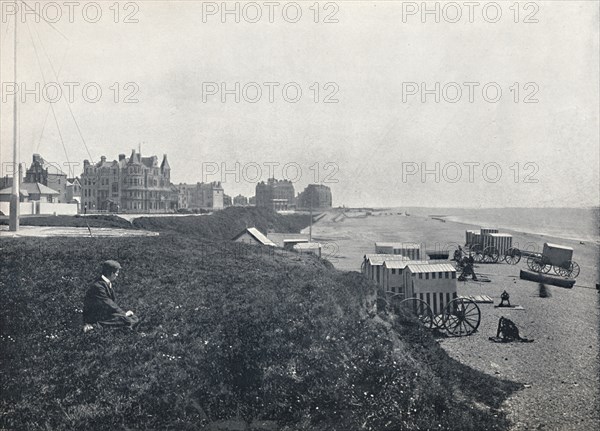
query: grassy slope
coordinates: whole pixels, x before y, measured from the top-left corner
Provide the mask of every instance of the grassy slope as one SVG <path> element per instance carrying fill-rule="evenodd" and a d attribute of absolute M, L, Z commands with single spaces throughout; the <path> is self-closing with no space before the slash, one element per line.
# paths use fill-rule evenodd
<path fill-rule="evenodd" d="M 214 240 L 229 240 L 247 227 L 255 227 L 266 234 L 270 228 L 278 232 L 297 233 L 309 224 L 310 216 L 305 214 L 280 215 L 270 209 L 253 207 L 229 207 L 222 211 L 216 212 L 209 216 L 171 217 L 143 217 L 133 221 L 134 226 L 143 229 L 170 233 L 175 232 L 199 238 Z"/>
<path fill-rule="evenodd" d="M 0 429 L 199 429 L 210 421 L 232 418 L 276 420 L 280 429 L 342 430 L 431 429 L 505 429 L 505 415 L 494 410 L 516 386 L 474 371 L 451 360 L 426 331 L 412 321 L 401 323 L 373 313 L 374 286 L 355 273 L 339 273 L 315 258 L 295 255 L 269 255 L 265 249 L 242 245 L 236 249 L 175 234 L 168 238 L 91 239 L 87 238 L 7 239 L 0 241 L 0 317 L 1 390 L 0 399 Z M 145 317 L 139 332 L 98 330 L 84 335 L 81 330 L 81 309 L 84 292 L 101 260 L 116 257 L 124 266 L 116 287 L 119 303 Z"/>
<path fill-rule="evenodd" d="M 206 216 L 151 217 L 151 216 L 134 219 L 132 223 L 117 216 L 109 215 L 71 216 L 47 216 L 25 217 L 21 219 L 21 225 L 26 226 L 55 226 L 84 227 L 88 225 L 93 228 L 106 227 L 106 228 L 141 229 L 156 231 L 167 233 L 183 234 L 199 238 L 214 240 L 229 240 L 247 227 L 256 227 L 265 234 L 270 228 L 278 232 L 297 233 L 309 224 L 310 216 L 305 214 L 281 215 L 269 209 L 252 207 L 230 207 Z M 0 224 L 8 224 L 8 218 L 0 219 Z"/>

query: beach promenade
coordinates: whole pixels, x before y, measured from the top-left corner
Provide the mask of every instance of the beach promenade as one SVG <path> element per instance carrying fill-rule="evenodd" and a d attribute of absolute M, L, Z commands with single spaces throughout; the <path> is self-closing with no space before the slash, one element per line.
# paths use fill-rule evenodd
<path fill-rule="evenodd" d="M 599 317 L 598 292 L 595 288 L 598 278 L 599 243 L 585 243 L 546 236 L 515 232 L 495 226 L 513 235 L 515 244 L 522 248 L 541 248 L 546 241 L 574 247 L 574 259 L 581 265 L 581 273 L 573 290 L 549 286 L 552 297 L 539 298 L 537 283 L 519 280 L 519 270 L 527 267 L 524 259 L 515 266 L 504 263 L 476 265 L 475 271 L 490 278 L 491 283 L 458 282 L 458 295 L 489 295 L 498 305 L 501 293 L 505 290 L 509 293 L 511 303 L 521 305 L 523 310 L 494 308 L 494 304 L 479 304 L 481 311 L 481 323 L 478 332 L 468 337 L 439 339 L 440 343 L 450 355 L 465 364 L 488 374 L 520 383 L 523 388 L 508 399 L 502 407 L 508 414 L 514 430 L 536 429 L 569 430 L 585 430 L 600 429 L 599 408 Z M 476 229 L 480 226 L 434 220 L 425 217 L 390 215 L 356 219 L 346 218 L 342 221 L 335 222 L 327 216 L 313 226 L 313 239 L 322 243 L 327 257 L 338 269 L 359 271 L 363 254 L 374 252 L 374 241 L 424 242 L 424 249 L 440 248 L 447 244 L 464 244 L 466 229 Z M 523 337 L 535 339 L 533 343 L 496 344 L 487 338 L 495 335 L 500 316 L 508 317 L 516 323 Z"/>

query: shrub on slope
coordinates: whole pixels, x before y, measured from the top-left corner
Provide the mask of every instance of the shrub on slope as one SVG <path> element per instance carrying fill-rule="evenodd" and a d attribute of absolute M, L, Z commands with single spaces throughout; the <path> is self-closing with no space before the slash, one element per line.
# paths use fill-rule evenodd
<path fill-rule="evenodd" d="M 0 285 L 0 341 L 2 390 L 0 396 L 0 429 L 200 429 L 211 421 L 235 417 L 276 421 L 281 430 L 503 429 L 507 422 L 501 413 L 473 408 L 474 399 L 496 408 L 513 386 L 454 363 L 418 323 L 401 325 L 372 313 L 374 287 L 358 274 L 333 271 L 311 256 L 268 254 L 265 249 L 242 246 L 235 256 L 225 253 L 199 254 L 200 242 L 174 235 L 169 241 L 159 238 L 102 239 L 72 238 L 1 240 Z M 145 318 L 138 332 L 110 330 L 81 331 L 81 306 L 85 289 L 95 273 L 100 260 L 116 257 L 124 267 L 115 285 L 119 303 Z M 468 378 L 483 385 L 478 389 L 464 383 Z"/>
<path fill-rule="evenodd" d="M 182 217 L 143 217 L 133 221 L 134 226 L 147 230 L 178 233 L 213 240 L 229 240 L 247 227 L 255 227 L 265 234 L 270 228 L 277 232 L 296 233 L 310 224 L 310 216 L 305 214 L 281 215 L 270 209 L 254 207 L 230 207 L 221 211 L 217 211 L 210 215 Z"/>

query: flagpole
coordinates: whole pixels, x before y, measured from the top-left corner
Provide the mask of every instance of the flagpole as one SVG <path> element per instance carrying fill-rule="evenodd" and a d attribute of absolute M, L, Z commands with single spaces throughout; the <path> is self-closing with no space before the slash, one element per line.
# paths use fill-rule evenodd
<path fill-rule="evenodd" d="M 312 233 L 313 215 L 313 211 L 312 192 L 310 195 L 310 216 L 309 235 L 309 242 L 312 243 Z M 308 190 L 311 191 L 313 190 Z"/>
<path fill-rule="evenodd" d="M 19 209 L 20 179 L 20 171 L 18 163 L 17 142 L 17 96 L 18 92 L 17 77 L 17 32 L 18 12 L 16 12 L 14 18 L 15 18 L 14 27 L 14 81 L 15 89 L 13 101 L 13 177 L 10 204 L 9 231 L 19 231 Z M 16 10 L 18 11 L 18 3 L 15 1 Z"/>

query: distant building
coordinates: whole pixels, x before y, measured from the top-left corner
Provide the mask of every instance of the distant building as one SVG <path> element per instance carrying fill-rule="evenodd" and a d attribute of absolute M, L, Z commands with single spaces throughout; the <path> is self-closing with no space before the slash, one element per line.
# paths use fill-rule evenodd
<path fill-rule="evenodd" d="M 0 178 L 0 190 L 2 190 L 6 188 L 12 187 L 12 181 L 13 179 L 11 175 L 10 178 L 7 174 L 6 176 Z"/>
<path fill-rule="evenodd" d="M 59 192 L 37 182 L 35 183 L 20 183 L 20 202 L 25 202 L 34 201 L 52 203 L 57 203 L 57 199 Z M 12 187 L 11 187 L 0 190 L 0 201 L 5 202 L 10 202 L 10 198 L 12 191 Z"/>
<path fill-rule="evenodd" d="M 233 198 L 233 205 L 236 206 L 247 206 L 248 204 L 248 198 L 240 194 Z"/>
<path fill-rule="evenodd" d="M 249 206 L 250 205 L 255 206 L 256 204 L 256 198 L 257 197 L 253 196 L 248 199 Z"/>
<path fill-rule="evenodd" d="M 315 184 L 309 184 L 304 191 L 298 194 L 297 201 L 297 208 L 306 209 L 312 208 L 315 209 L 323 209 L 332 207 L 332 197 L 331 190 L 328 186 Z"/>
<path fill-rule="evenodd" d="M 66 196 L 66 203 L 81 203 L 81 184 L 78 177 L 67 179 Z"/>
<path fill-rule="evenodd" d="M 190 185 L 189 184 L 181 183 L 177 186 L 178 194 L 178 202 L 179 208 L 186 209 L 209 209 L 216 210 L 223 209 L 224 205 L 224 192 L 220 182 L 213 182 L 209 183 L 198 183 Z"/>
<path fill-rule="evenodd" d="M 224 207 L 228 207 L 232 206 L 232 200 L 231 196 L 224 194 L 223 199 L 223 205 Z"/>
<path fill-rule="evenodd" d="M 293 183 L 288 180 L 278 180 L 274 178 L 269 178 L 267 183 L 261 182 L 256 185 L 256 206 L 261 207 L 270 208 L 274 210 L 287 210 L 295 208 L 295 193 Z"/>
<path fill-rule="evenodd" d="M 58 192 L 58 195 L 56 196 L 54 201 L 58 203 L 67 203 L 67 174 L 60 169 L 58 165 L 46 162 L 39 154 L 33 154 L 33 158 L 31 166 L 27 169 L 23 183 L 39 183 L 49 188 Z"/>
<path fill-rule="evenodd" d="M 10 202 L 12 193 L 12 186 L 8 187 L 7 187 L 0 190 L 0 202 Z M 29 201 L 29 194 L 26 189 L 20 188 L 19 193 L 19 202 L 25 202 Z"/>
<path fill-rule="evenodd" d="M 90 211 L 128 212 L 135 213 L 159 213 L 172 212 L 177 209 L 178 201 L 177 188 L 170 183 L 170 167 L 165 154 L 160 165 L 157 156 L 143 157 L 133 149 L 131 156 L 127 159 L 124 153 L 119 155 L 119 160 L 107 161 L 105 156 L 101 156 L 101 161 L 96 164 L 90 164 L 89 160 L 84 160 L 84 171 L 80 178 L 82 207 Z"/>
<path fill-rule="evenodd" d="M 232 239 L 232 241 L 245 243 L 250 244 L 255 244 L 273 246 L 277 246 L 271 240 L 257 229 L 253 227 L 254 228 L 248 228 L 241 232 Z"/>

